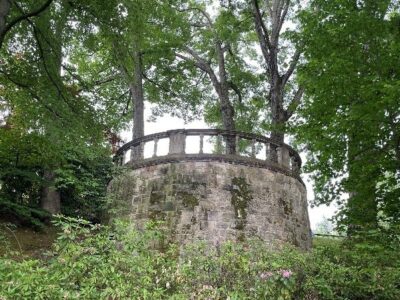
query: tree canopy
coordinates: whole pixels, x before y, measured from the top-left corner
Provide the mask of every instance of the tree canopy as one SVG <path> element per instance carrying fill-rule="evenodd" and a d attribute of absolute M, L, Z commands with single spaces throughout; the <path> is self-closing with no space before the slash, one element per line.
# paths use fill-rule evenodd
<path fill-rule="evenodd" d="M 144 136 L 144 108 L 151 103 L 153 119 L 167 112 L 188 120 L 203 118 L 210 126 L 268 134 L 278 142 L 283 142 L 286 136 L 294 137 L 299 149 L 306 149 L 308 156 L 307 172 L 311 173 L 315 182 L 316 204 L 339 203 L 342 207 L 339 217 L 343 225 L 373 227 L 398 223 L 400 216 L 399 196 L 400 152 L 399 19 L 399 3 L 393 0 L 368 1 L 331 0 L 294 1 L 290 0 L 252 1 L 173 0 L 163 1 L 91 0 L 82 2 L 73 0 L 14 1 L 0 0 L 0 110 L 2 121 L 0 131 L 1 197 L 20 204 L 37 206 L 46 202 L 60 202 L 61 208 L 78 206 L 104 196 L 106 184 L 111 175 L 111 157 L 117 146 L 119 132 L 133 123 L 132 138 Z M 228 148 L 234 151 L 235 141 L 227 139 Z M 143 155 L 143 148 L 131 155 Z M 278 149 L 271 149 L 272 156 Z"/>
<path fill-rule="evenodd" d="M 301 83 L 306 87 L 306 96 L 299 115 L 296 131 L 299 138 L 307 147 L 308 157 L 308 171 L 312 172 L 317 196 L 315 204 L 336 202 L 343 207 L 341 215 L 347 225 L 368 225 L 375 226 L 380 222 L 399 222 L 399 173 L 400 92 L 399 85 L 400 63 L 399 56 L 395 54 L 400 50 L 399 9 L 397 1 L 362 1 L 358 2 L 342 0 L 334 1 L 318 1 L 311 1 L 310 9 L 302 14 L 302 31 L 304 39 L 306 61 L 301 70 Z M 345 201 L 345 194 L 349 194 L 349 201 Z"/>

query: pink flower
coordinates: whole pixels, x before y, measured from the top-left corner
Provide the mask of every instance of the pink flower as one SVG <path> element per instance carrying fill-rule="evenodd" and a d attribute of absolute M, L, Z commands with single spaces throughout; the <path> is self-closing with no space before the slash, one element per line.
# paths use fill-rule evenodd
<path fill-rule="evenodd" d="M 289 278 L 292 274 L 293 273 L 289 270 L 282 270 L 282 272 L 281 273 L 284 278 Z"/>

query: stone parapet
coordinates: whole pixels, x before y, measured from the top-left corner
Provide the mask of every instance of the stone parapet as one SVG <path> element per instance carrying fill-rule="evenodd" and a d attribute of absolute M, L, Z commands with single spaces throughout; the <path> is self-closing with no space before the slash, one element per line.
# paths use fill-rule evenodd
<path fill-rule="evenodd" d="M 115 158 L 115 162 L 120 165 L 129 165 L 133 168 L 137 168 L 161 163 L 183 161 L 221 161 L 252 166 L 264 167 L 291 176 L 295 177 L 301 181 L 299 176 L 301 165 L 301 159 L 297 152 L 290 146 L 267 137 L 243 132 L 222 130 L 218 129 L 178 129 L 144 136 L 129 142 L 122 146 L 117 152 Z M 187 153 L 186 148 L 188 144 L 187 137 L 198 137 L 198 153 Z M 214 143 L 214 150 L 210 153 L 205 153 L 204 148 L 204 142 L 206 137 L 215 138 Z M 161 139 L 166 139 L 168 142 L 168 153 L 161 155 L 158 154 L 159 149 L 158 145 Z M 145 157 L 143 151 L 147 143 L 153 143 L 153 153 L 149 157 Z M 127 160 L 127 152 L 132 152 Z"/>

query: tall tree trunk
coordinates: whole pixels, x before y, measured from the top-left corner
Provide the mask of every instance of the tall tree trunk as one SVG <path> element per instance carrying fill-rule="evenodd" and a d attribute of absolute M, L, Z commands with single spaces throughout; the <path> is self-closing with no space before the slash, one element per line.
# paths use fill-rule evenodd
<path fill-rule="evenodd" d="M 218 88 L 217 92 L 220 102 L 220 108 L 223 124 L 223 129 L 230 131 L 234 131 L 235 129 L 234 113 L 234 109 L 229 99 L 229 89 L 225 84 L 221 84 L 219 90 Z M 226 142 L 226 154 L 235 154 L 235 136 L 233 135 L 231 136 L 227 136 L 225 140 Z"/>
<path fill-rule="evenodd" d="M 283 107 L 284 95 L 282 81 L 276 69 L 272 71 L 274 72 L 271 74 L 270 87 L 270 97 L 269 106 L 271 111 L 272 119 L 272 124 L 271 137 L 278 142 L 284 143 L 284 128 L 285 122 L 284 111 Z M 276 55 L 271 52 L 271 56 L 274 56 L 276 61 Z"/>
<path fill-rule="evenodd" d="M 224 129 L 230 131 L 235 131 L 235 126 L 234 115 L 235 113 L 229 97 L 229 85 L 227 77 L 224 52 L 221 42 L 217 40 L 216 45 L 216 49 L 218 62 L 219 82 L 216 84 L 214 84 L 216 90 L 219 98 L 221 114 L 222 118 L 223 124 Z M 235 136 L 228 136 L 226 139 L 226 154 L 235 154 Z"/>
<path fill-rule="evenodd" d="M 57 214 L 61 212 L 61 199 L 60 194 L 54 184 L 56 176 L 54 171 L 48 170 L 44 171 L 43 179 L 45 182 L 44 186 L 42 187 L 40 203 L 40 207 L 45 210 L 52 214 Z"/>
<path fill-rule="evenodd" d="M 285 110 L 283 109 L 284 93 L 283 89 L 282 80 L 277 71 L 278 70 L 273 70 L 270 82 L 270 98 L 268 102 L 271 113 L 271 138 L 278 143 L 284 143 L 284 139 L 285 133 L 284 129 L 286 121 L 285 116 Z M 270 159 L 273 161 L 278 162 L 278 150 L 276 146 L 271 145 L 270 152 Z M 276 60 L 276 54 L 275 57 Z"/>
<path fill-rule="evenodd" d="M 62 35 L 67 21 L 68 9 L 70 8 L 63 5 L 59 14 L 60 18 L 56 20 L 56 24 L 52 25 L 52 19 L 49 10 L 44 13 L 37 19 L 35 35 L 38 43 L 39 43 L 43 58 L 43 65 L 44 71 L 49 79 L 55 92 L 53 93 L 52 97 L 58 97 L 60 101 L 67 101 L 64 91 L 64 85 L 61 77 L 63 53 L 62 52 Z M 47 166 L 44 172 L 43 179 L 45 183 L 42 188 L 40 204 L 42 209 L 46 210 L 53 214 L 60 213 L 61 205 L 61 196 L 55 185 L 56 175 L 54 170 L 57 169 L 57 165 Z M 51 132 L 46 132 L 49 136 L 49 140 L 60 138 Z M 44 37 L 44 33 L 48 33 L 48 37 Z"/>
<path fill-rule="evenodd" d="M 133 113 L 133 129 L 132 138 L 136 139 L 144 136 L 144 103 L 143 80 L 143 74 L 142 65 L 141 54 L 137 48 L 133 53 L 134 67 L 134 74 L 133 79 L 130 85 L 130 90 L 132 99 Z M 136 147 L 132 150 L 131 157 L 133 159 L 143 159 L 143 148 L 141 145 L 140 147 Z"/>
<path fill-rule="evenodd" d="M 299 87 L 290 103 L 287 110 L 284 108 L 285 88 L 295 69 L 298 63 L 301 53 L 299 49 L 296 50 L 286 71 L 281 73 L 279 69 L 278 53 L 280 50 L 280 36 L 282 27 L 286 19 L 289 8 L 292 2 L 288 0 L 280 0 L 264 1 L 264 8 L 259 5 L 263 1 L 255 0 L 251 0 L 255 28 L 258 38 L 260 47 L 265 63 L 270 86 L 267 99 L 269 108 L 271 112 L 271 138 L 280 143 L 284 143 L 285 129 L 285 124 L 293 114 L 294 110 L 300 102 L 303 92 L 302 87 Z M 271 153 L 273 161 L 277 159 L 277 149 L 272 147 Z"/>

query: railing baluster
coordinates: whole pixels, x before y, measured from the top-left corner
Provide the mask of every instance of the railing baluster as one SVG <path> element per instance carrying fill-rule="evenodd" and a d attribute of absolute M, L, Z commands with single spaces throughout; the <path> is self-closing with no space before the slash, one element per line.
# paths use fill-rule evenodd
<path fill-rule="evenodd" d="M 293 174 L 299 174 L 301 166 L 301 160 L 296 151 L 289 146 L 283 143 L 275 141 L 272 139 L 252 134 L 233 131 L 227 131 L 218 129 L 202 130 L 190 130 L 178 129 L 142 137 L 134 140 L 124 145 L 118 149 L 113 162 L 118 165 L 123 165 L 127 161 L 134 165 L 144 160 L 143 155 L 145 143 L 153 141 L 154 143 L 153 153 L 151 157 L 155 158 L 158 157 L 158 151 L 160 139 L 169 138 L 169 151 L 167 155 L 184 155 L 186 152 L 186 140 L 187 136 L 199 136 L 199 154 L 204 154 L 205 148 L 204 142 L 205 136 L 216 137 L 215 149 L 212 153 L 222 155 L 226 154 L 230 156 L 235 155 L 240 156 L 240 143 L 242 139 L 247 140 L 246 145 L 250 142 L 251 150 L 246 152 L 250 152 L 250 158 L 257 159 L 257 155 L 258 143 L 265 145 L 265 160 L 278 164 L 283 168 L 293 172 Z"/>
<path fill-rule="evenodd" d="M 154 142 L 153 157 L 157 157 L 158 143 L 158 138 L 156 138 L 155 137 Z"/>
<path fill-rule="evenodd" d="M 252 149 L 251 152 L 252 150 L 251 154 L 252 158 L 255 158 L 256 156 L 256 146 L 255 148 L 256 140 L 254 139 L 252 139 L 252 143 L 251 145 Z"/>
<path fill-rule="evenodd" d="M 204 135 L 202 134 L 200 134 L 200 147 L 199 154 L 203 154 L 203 149 L 204 139 Z"/>
<path fill-rule="evenodd" d="M 294 174 L 299 174 L 300 169 L 299 166 L 299 162 L 298 162 L 296 157 L 294 156 L 292 156 L 291 159 L 291 169 Z"/>
<path fill-rule="evenodd" d="M 265 151 L 266 159 L 267 161 L 271 159 L 271 150 L 270 152 L 271 148 L 271 144 L 269 143 L 265 143 L 265 145 L 266 153 Z"/>

